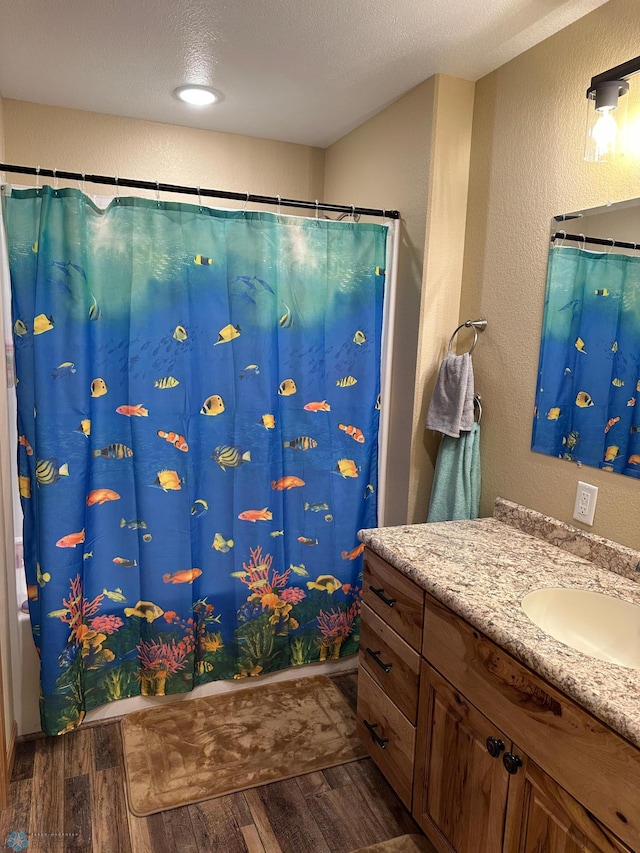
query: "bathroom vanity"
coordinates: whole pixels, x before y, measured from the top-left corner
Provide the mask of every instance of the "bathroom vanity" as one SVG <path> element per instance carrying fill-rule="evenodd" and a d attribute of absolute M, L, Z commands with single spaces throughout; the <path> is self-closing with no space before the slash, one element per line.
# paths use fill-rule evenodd
<path fill-rule="evenodd" d="M 553 639 L 526 616 L 519 603 L 531 590 L 574 586 L 640 605 L 637 565 L 640 554 L 499 499 L 493 519 L 361 531 L 365 550 L 358 701 L 358 732 L 375 761 L 434 845 L 441 853 L 577 853 L 581 851 L 640 851 L 640 670 L 595 658 Z"/>

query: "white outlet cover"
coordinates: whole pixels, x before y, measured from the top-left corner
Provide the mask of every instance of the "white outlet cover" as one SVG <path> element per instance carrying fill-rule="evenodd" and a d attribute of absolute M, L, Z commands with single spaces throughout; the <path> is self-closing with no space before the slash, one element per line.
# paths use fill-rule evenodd
<path fill-rule="evenodd" d="M 573 514 L 573 518 L 589 526 L 593 525 L 598 492 L 598 487 L 592 485 L 581 481 L 578 481 Z"/>

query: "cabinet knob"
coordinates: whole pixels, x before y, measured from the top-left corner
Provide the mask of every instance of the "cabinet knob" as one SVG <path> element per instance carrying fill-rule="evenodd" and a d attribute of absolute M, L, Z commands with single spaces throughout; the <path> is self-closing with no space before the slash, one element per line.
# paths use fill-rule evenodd
<path fill-rule="evenodd" d="M 490 736 L 486 740 L 486 747 L 489 754 L 492 758 L 499 758 L 500 754 L 505 748 L 504 742 L 500 739 Z"/>
<path fill-rule="evenodd" d="M 509 774 L 514 775 L 518 772 L 518 770 L 522 765 L 522 760 L 519 755 L 515 755 L 509 752 L 506 752 L 503 757 L 503 764 L 505 768 Z"/>
<path fill-rule="evenodd" d="M 396 603 L 396 599 L 392 598 L 389 598 L 384 595 L 384 587 L 376 588 L 370 585 L 369 588 L 372 592 L 388 606 L 391 607 Z"/>

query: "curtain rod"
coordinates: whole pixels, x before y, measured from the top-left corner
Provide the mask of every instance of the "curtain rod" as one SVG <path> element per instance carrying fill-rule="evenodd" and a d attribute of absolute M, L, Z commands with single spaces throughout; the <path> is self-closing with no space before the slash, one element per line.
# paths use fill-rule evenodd
<path fill-rule="evenodd" d="M 250 193 L 243 193 L 194 187 L 165 183 L 98 175 L 85 174 L 61 170 L 22 166 L 0 163 L 0 171 L 36 176 L 52 177 L 56 179 L 73 180 L 113 186 L 149 190 L 159 192 L 176 193 L 233 200 L 249 203 L 256 203 L 301 208 L 317 211 L 328 211 L 351 215 L 363 215 L 394 219 L 399 219 L 400 215 L 398 211 L 344 205 L 330 204 L 314 201 L 289 199 Z"/>
<path fill-rule="evenodd" d="M 551 235 L 551 242 L 558 240 L 567 240 L 607 246 L 611 248 L 622 248 L 640 250 L 640 244 L 615 240 L 612 238 L 608 238 L 586 237 L 582 234 L 578 235 L 567 233 L 563 231 L 557 231 Z"/>

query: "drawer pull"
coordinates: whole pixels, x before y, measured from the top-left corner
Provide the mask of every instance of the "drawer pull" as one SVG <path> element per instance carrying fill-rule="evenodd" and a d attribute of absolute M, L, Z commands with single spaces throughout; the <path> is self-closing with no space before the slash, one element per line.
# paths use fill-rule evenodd
<path fill-rule="evenodd" d="M 389 740 L 388 738 L 381 738 L 375 730 L 378 725 L 377 723 L 373 724 L 369 723 L 366 719 L 363 719 L 363 723 L 370 733 L 374 741 L 384 750 Z"/>
<path fill-rule="evenodd" d="M 522 765 L 522 759 L 517 755 L 507 752 L 503 757 L 503 762 L 504 766 L 509 774 L 514 775 L 518 772 L 518 770 Z"/>
<path fill-rule="evenodd" d="M 384 587 L 376 588 L 370 585 L 369 589 L 388 606 L 391 607 L 396 603 L 396 599 L 392 598 L 387 598 L 384 594 Z"/>
<path fill-rule="evenodd" d="M 390 670 L 393 664 L 389 663 L 387 664 L 382 662 L 379 657 L 381 653 L 380 651 L 374 651 L 367 647 L 366 648 L 366 653 L 370 655 L 377 665 L 387 674 Z"/>
<path fill-rule="evenodd" d="M 486 738 L 486 747 L 489 754 L 492 758 L 499 758 L 501 752 L 505 749 L 505 745 L 503 741 L 491 736 Z"/>

